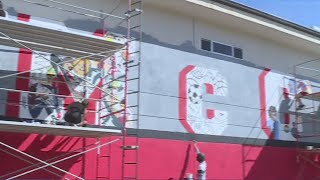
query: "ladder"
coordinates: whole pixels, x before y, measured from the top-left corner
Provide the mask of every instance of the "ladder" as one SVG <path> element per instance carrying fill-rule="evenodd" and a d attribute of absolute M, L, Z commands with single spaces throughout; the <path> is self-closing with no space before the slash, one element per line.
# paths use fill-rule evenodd
<path fill-rule="evenodd" d="M 98 145 L 97 151 L 96 162 L 96 179 L 99 180 L 110 180 L 110 171 L 111 165 L 110 167 L 111 161 L 111 145 L 109 146 L 104 147 L 100 147 L 100 144 L 102 144 L 106 141 L 111 141 L 113 137 L 109 137 L 105 138 L 97 138 L 96 141 Z M 99 96 L 98 107 L 99 107 L 97 112 L 98 118 L 98 122 L 95 123 L 99 126 L 102 126 L 103 122 L 101 121 L 105 118 L 102 117 L 104 111 L 107 111 L 107 105 L 104 105 L 106 101 L 106 98 L 108 95 L 101 91 L 99 91 Z M 108 59 L 101 61 L 98 66 L 100 67 L 100 73 L 99 82 L 98 86 L 102 89 L 108 89 L 106 86 L 110 85 L 106 82 L 106 77 L 111 75 L 104 71 L 104 66 L 106 62 L 104 62 L 110 60 Z M 103 169 L 102 171 L 100 168 L 101 166 Z M 105 172 L 105 168 L 107 169 Z"/>
<path fill-rule="evenodd" d="M 128 11 L 126 12 L 127 20 L 127 42 L 126 51 L 127 61 L 125 64 L 126 68 L 125 79 L 125 90 L 126 94 L 125 99 L 125 107 L 124 111 L 125 117 L 123 128 L 122 155 L 122 180 L 135 180 L 139 179 L 138 172 L 139 158 L 138 160 L 139 140 L 139 111 L 140 91 L 140 87 L 141 43 L 142 33 L 141 29 L 142 0 L 128 0 Z"/>

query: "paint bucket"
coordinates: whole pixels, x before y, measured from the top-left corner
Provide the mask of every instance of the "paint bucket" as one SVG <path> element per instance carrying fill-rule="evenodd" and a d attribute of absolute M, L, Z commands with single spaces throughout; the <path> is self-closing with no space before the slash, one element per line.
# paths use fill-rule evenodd
<path fill-rule="evenodd" d="M 306 149 L 309 150 L 313 150 L 314 147 L 312 146 L 306 146 Z"/>

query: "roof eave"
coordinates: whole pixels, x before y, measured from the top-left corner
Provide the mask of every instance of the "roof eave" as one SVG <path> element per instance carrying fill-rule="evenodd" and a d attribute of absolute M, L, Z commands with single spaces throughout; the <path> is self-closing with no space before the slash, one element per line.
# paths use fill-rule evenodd
<path fill-rule="evenodd" d="M 267 13 L 244 5 L 230 0 L 209 0 L 215 2 L 216 2 L 223 5 L 240 10 L 247 13 L 263 18 L 264 18 L 289 27 L 304 32 L 302 33 L 307 33 L 309 34 L 320 38 L 320 32 L 314 30 L 300 25 L 284 19 L 277 17 Z"/>

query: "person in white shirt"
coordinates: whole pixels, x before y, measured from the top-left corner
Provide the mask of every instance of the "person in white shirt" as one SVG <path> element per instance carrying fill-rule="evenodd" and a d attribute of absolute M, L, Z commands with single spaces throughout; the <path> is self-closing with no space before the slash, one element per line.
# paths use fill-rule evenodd
<path fill-rule="evenodd" d="M 205 154 L 201 153 L 198 147 L 197 148 L 197 143 L 198 142 L 194 141 L 194 146 L 196 150 L 197 153 L 197 157 L 196 158 L 199 163 L 198 171 L 197 172 L 197 176 L 198 180 L 206 180 L 206 174 L 207 164 L 205 160 Z"/>

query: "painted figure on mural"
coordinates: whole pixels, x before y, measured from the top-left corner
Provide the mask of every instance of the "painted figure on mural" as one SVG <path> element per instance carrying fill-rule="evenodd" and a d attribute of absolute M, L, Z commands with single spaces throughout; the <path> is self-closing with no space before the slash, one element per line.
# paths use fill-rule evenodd
<path fill-rule="evenodd" d="M 99 67 L 101 66 L 99 62 L 97 61 L 93 61 L 92 64 L 90 71 L 88 75 L 89 78 L 87 79 L 93 84 L 98 85 L 102 78 L 103 78 L 104 74 L 103 69 Z"/>
<path fill-rule="evenodd" d="M 290 90 L 284 89 L 283 92 L 283 98 L 280 104 L 279 109 L 280 114 L 279 115 L 280 123 L 283 124 L 284 124 L 283 130 L 287 133 L 290 132 L 290 116 L 295 114 L 294 110 L 292 108 L 293 103 L 294 105 L 294 101 L 289 98 L 289 92 L 291 92 Z"/>
<path fill-rule="evenodd" d="M 312 93 L 311 86 L 309 81 L 299 81 L 295 84 L 297 90 L 296 93 L 295 98 L 297 102 L 297 110 L 300 110 L 304 108 L 305 106 L 302 101 L 301 98 L 307 95 Z"/>
<path fill-rule="evenodd" d="M 267 121 L 267 127 L 272 131 L 273 137 L 274 139 L 279 140 L 280 138 L 280 123 L 278 119 L 278 113 L 275 106 L 270 106 L 268 111 L 269 117 L 269 119 Z"/>
<path fill-rule="evenodd" d="M 86 92 L 88 84 L 81 78 L 87 79 L 87 75 L 89 74 L 91 66 L 91 62 L 89 60 L 83 59 L 78 59 L 74 61 L 73 60 L 72 66 L 73 64 L 73 73 L 74 73 L 78 76 L 73 76 L 72 85 L 72 91 L 74 96 L 79 97 L 85 97 Z"/>
<path fill-rule="evenodd" d="M 48 123 L 55 124 L 59 123 L 63 116 L 66 110 L 64 106 L 66 98 L 49 95 L 52 94 L 57 94 L 65 96 L 71 96 L 83 98 L 98 98 L 100 93 L 94 85 L 104 84 L 103 89 L 109 93 L 103 94 L 105 100 L 101 108 L 105 108 L 101 115 L 106 117 L 99 120 L 99 121 L 102 125 L 115 126 L 121 127 L 123 125 L 124 111 L 125 82 L 124 84 L 125 63 L 128 55 L 122 51 L 119 51 L 112 56 L 101 63 L 101 61 L 94 61 L 86 59 L 80 59 L 52 54 L 44 53 L 40 56 L 34 55 L 32 60 L 32 64 L 31 68 L 35 70 L 32 75 L 32 79 L 29 84 L 30 91 L 36 93 L 29 93 L 23 94 L 21 99 L 30 106 L 24 106 L 21 110 L 21 115 L 27 119 L 33 119 L 32 122 Z M 50 62 L 42 57 L 50 58 Z M 98 108 L 97 103 L 92 108 Z M 72 101 L 72 97 L 68 101 Z M 129 114 L 129 109 L 126 114 Z M 98 120 L 95 120 L 97 124 Z"/>
<path fill-rule="evenodd" d="M 35 94 L 33 93 L 28 95 L 29 111 L 31 117 L 37 121 L 37 119 L 43 110 L 45 110 L 47 114 L 48 115 L 52 114 L 58 105 L 58 98 L 49 94 L 57 94 L 57 89 L 56 84 L 54 81 L 57 75 L 56 71 L 52 68 L 50 68 L 47 72 L 46 77 L 38 80 L 35 80 L 31 81 L 30 91 L 32 92 L 36 92 Z M 41 121 L 41 123 L 46 123 L 45 121 Z"/>
<path fill-rule="evenodd" d="M 63 57 L 62 64 L 63 69 L 62 67 L 61 69 L 62 73 L 64 77 L 67 82 L 70 82 L 73 78 L 72 79 L 73 75 L 69 72 L 73 70 L 73 63 L 71 63 L 75 60 L 73 58 L 69 57 L 65 57 L 64 59 Z"/>
<path fill-rule="evenodd" d="M 293 136 L 293 137 L 297 138 L 301 137 L 304 130 L 303 125 L 303 119 L 301 115 L 297 115 L 295 122 L 292 123 L 293 125 L 291 132 Z"/>
<path fill-rule="evenodd" d="M 105 97 L 104 107 L 105 106 L 107 111 L 107 115 L 103 118 L 102 123 L 104 125 L 114 125 L 119 127 L 123 126 L 123 122 L 125 114 L 124 113 L 124 107 L 125 85 L 125 64 L 128 55 L 126 55 L 125 51 L 120 51 L 122 52 L 118 52 L 113 56 L 111 56 L 108 62 L 110 62 L 109 66 L 104 65 L 104 83 L 106 86 L 106 90 L 109 90 L 110 94 Z M 130 111 L 128 109 L 127 114 L 127 118 Z"/>
<path fill-rule="evenodd" d="M 296 138 L 300 135 L 303 130 L 303 124 L 301 123 L 303 118 L 303 113 L 299 113 L 298 117 L 295 111 L 298 110 L 302 110 L 305 106 L 302 101 L 302 97 L 312 93 L 312 88 L 310 82 L 306 80 L 302 80 L 296 81 L 295 79 L 287 78 L 285 80 L 287 86 L 284 88 L 283 95 L 283 99 L 281 102 L 279 110 L 281 112 L 280 115 L 280 122 L 284 124 L 284 132 L 288 133 L 291 132 L 292 136 Z M 296 101 L 296 108 L 292 107 Z M 291 96 L 292 98 L 289 97 Z"/>

